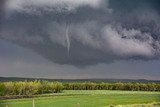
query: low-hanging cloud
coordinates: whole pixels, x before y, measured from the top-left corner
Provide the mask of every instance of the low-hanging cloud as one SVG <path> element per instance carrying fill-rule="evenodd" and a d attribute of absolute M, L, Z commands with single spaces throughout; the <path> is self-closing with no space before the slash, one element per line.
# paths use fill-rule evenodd
<path fill-rule="evenodd" d="M 160 30 L 159 18 L 160 20 L 159 9 L 153 8 L 151 4 L 147 6 L 147 1 L 143 3 L 145 4 L 144 7 L 139 6 L 138 8 L 127 9 L 128 7 L 132 7 L 132 3 L 127 4 L 126 8 L 129 12 L 122 10 L 119 1 L 113 0 L 112 2 L 107 0 L 80 0 L 78 1 L 72 0 L 10 0 L 6 3 L 5 9 L 8 17 L 4 16 L 2 20 L 1 18 L 0 38 L 17 44 L 24 47 L 28 48 L 36 52 L 43 57 L 52 61 L 56 63 L 76 65 L 76 66 L 87 65 L 104 62 L 109 63 L 115 60 L 128 59 L 138 58 L 139 59 L 147 59 L 147 60 L 159 57 L 160 51 L 160 41 L 159 37 L 160 33 L 159 28 Z"/>
<path fill-rule="evenodd" d="M 42 14 L 42 12 L 72 12 L 76 11 L 77 8 L 87 6 L 95 9 L 102 8 L 105 0 L 9 0 L 6 5 L 6 9 L 9 11 L 14 11 L 33 14 Z"/>
<path fill-rule="evenodd" d="M 104 47 L 106 47 L 107 44 L 112 53 L 117 55 L 119 56 L 126 57 L 131 56 L 129 57 L 136 56 L 150 57 L 154 56 L 154 54 L 155 50 L 153 48 L 151 44 L 154 44 L 154 42 L 150 35 L 145 33 L 140 33 L 142 32 L 133 29 L 131 30 L 121 29 L 119 33 L 115 29 L 110 27 L 111 26 L 106 26 L 104 29 L 104 34 L 103 38 L 106 43 L 106 44 Z M 135 36 L 140 37 L 148 38 L 146 40 L 142 39 L 142 42 L 140 39 L 136 39 Z M 123 37 L 124 35 L 124 39 Z M 106 49 L 107 51 L 107 48 Z"/>

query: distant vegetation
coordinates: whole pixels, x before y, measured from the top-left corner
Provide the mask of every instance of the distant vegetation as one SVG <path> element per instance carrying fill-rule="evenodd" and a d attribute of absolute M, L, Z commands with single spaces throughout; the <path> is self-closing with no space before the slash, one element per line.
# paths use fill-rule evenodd
<path fill-rule="evenodd" d="M 121 90 L 136 91 L 160 91 L 160 84 L 152 83 L 103 83 L 105 82 L 100 83 L 86 82 L 82 83 L 67 83 L 63 84 L 65 90 Z"/>
<path fill-rule="evenodd" d="M 12 77 L 0 77 L 0 82 L 6 82 L 11 81 L 15 82 L 22 81 L 27 81 L 25 80 L 29 81 L 33 81 L 37 80 L 44 81 L 50 81 L 48 82 L 57 81 L 65 83 L 63 82 L 67 83 L 66 82 L 72 83 L 70 82 L 92 82 L 99 83 L 103 82 L 108 83 L 115 83 L 119 82 L 126 83 L 132 82 L 139 83 L 160 83 L 160 80 L 153 80 L 139 79 L 97 79 L 99 78 L 95 79 L 52 79 L 38 78 L 26 78 Z"/>
<path fill-rule="evenodd" d="M 63 84 L 59 82 L 50 82 L 44 81 L 40 82 L 40 81 L 29 82 L 25 81 L 27 82 L 1 82 L 0 85 L 0 95 L 3 96 L 19 95 L 28 95 L 26 96 L 35 95 L 49 93 L 57 93 L 62 91 L 63 89 Z"/>
<path fill-rule="evenodd" d="M 0 96 L 4 96 L 21 95 L 25 95 L 27 96 L 36 95 L 50 93 L 59 93 L 63 91 L 64 90 L 120 90 L 137 91 L 160 91 L 160 84 L 156 83 L 102 83 L 85 82 L 79 83 L 65 83 L 57 82 L 39 81 L 26 81 L 24 82 L 0 82 Z"/>

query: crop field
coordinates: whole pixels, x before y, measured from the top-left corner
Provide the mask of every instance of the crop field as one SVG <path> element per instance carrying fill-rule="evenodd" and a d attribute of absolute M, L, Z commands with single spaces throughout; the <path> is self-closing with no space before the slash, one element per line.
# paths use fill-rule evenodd
<path fill-rule="evenodd" d="M 0 107 L 123 107 L 120 105 L 123 105 L 125 107 L 132 107 L 130 106 L 137 107 L 160 107 L 160 92 L 155 92 L 135 91 L 123 91 L 97 90 L 65 90 L 61 93 L 58 93 L 43 95 L 43 97 L 29 98 L 22 99 L 4 100 L 1 101 Z"/>

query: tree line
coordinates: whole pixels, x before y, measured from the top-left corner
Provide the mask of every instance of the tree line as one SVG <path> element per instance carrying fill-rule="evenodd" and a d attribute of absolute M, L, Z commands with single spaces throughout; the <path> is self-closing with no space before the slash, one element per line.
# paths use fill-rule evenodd
<path fill-rule="evenodd" d="M 74 83 L 65 83 L 57 82 L 39 81 L 33 81 L 27 82 L 29 81 L 25 81 L 23 82 L 0 82 L 0 96 L 4 96 L 21 95 L 27 95 L 27 96 L 43 94 L 50 93 L 59 93 L 63 91 L 64 90 L 119 90 L 136 91 L 160 91 L 160 84 L 156 83 L 119 83 L 103 83 L 105 82 L 99 83 L 90 82 Z"/>
<path fill-rule="evenodd" d="M 160 84 L 156 83 L 120 83 L 122 82 L 116 83 L 103 83 L 105 82 L 100 83 L 86 82 L 82 83 L 67 83 L 63 84 L 65 90 L 121 90 L 136 91 L 160 91 Z"/>
<path fill-rule="evenodd" d="M 36 95 L 50 93 L 58 93 L 62 91 L 63 89 L 63 84 L 59 82 L 55 82 L 41 81 L 32 81 L 28 82 L 26 81 L 24 82 L 1 82 L 0 85 L 0 96 L 5 96 L 20 95 L 25 95 L 27 96 Z"/>

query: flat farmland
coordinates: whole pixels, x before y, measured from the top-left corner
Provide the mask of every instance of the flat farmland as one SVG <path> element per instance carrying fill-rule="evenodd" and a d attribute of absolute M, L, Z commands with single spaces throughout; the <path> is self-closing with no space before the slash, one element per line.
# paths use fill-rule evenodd
<path fill-rule="evenodd" d="M 65 90 L 61 93 L 59 93 L 49 94 L 49 98 L 48 95 L 43 95 L 43 97 L 29 98 L 21 99 L 3 100 L 1 102 L 0 107 L 43 107 L 114 107 L 118 106 L 131 107 L 131 106 L 136 107 L 160 107 L 160 92 L 154 92 L 136 91 L 123 91 L 97 90 Z M 33 103 L 34 101 L 34 105 Z"/>

